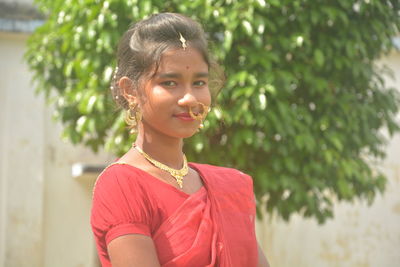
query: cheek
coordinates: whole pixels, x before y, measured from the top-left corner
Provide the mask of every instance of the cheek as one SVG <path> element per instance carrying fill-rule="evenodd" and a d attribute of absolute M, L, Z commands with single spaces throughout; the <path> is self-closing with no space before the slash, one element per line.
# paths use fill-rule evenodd
<path fill-rule="evenodd" d="M 169 100 L 170 102 L 171 96 L 167 91 L 166 93 L 165 89 L 155 87 L 153 88 L 147 92 L 146 101 L 146 105 L 153 108 L 153 109 L 157 109 L 159 107 L 163 106 L 164 103 L 168 105 Z"/>
<path fill-rule="evenodd" d="M 210 90 L 206 90 L 199 98 L 200 102 L 201 102 L 206 105 L 209 106 L 211 105 L 211 95 Z"/>
<path fill-rule="evenodd" d="M 154 86 L 156 87 L 153 87 L 151 91 L 149 93 L 152 97 L 157 98 L 162 98 L 167 96 L 168 94 L 168 92 L 163 88 L 159 86 Z"/>

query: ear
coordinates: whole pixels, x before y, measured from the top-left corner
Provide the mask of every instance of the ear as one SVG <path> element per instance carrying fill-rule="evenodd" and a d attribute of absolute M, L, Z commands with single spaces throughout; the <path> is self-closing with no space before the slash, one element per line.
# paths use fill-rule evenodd
<path fill-rule="evenodd" d="M 119 87 L 121 88 L 123 97 L 129 102 L 135 102 L 137 97 L 137 91 L 135 87 L 134 89 L 134 84 L 132 80 L 129 78 L 125 76 L 121 77 L 118 83 Z"/>

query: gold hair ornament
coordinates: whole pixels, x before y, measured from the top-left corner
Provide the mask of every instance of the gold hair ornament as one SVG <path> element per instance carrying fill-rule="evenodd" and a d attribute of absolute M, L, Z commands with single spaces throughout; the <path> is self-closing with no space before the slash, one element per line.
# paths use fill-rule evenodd
<path fill-rule="evenodd" d="M 205 119 L 207 115 L 210 110 L 210 107 L 203 104 L 204 103 L 198 102 L 198 104 L 200 107 L 200 108 L 197 113 L 194 113 L 191 106 L 190 108 L 189 106 L 189 113 L 192 118 L 200 121 L 200 125 L 199 128 L 201 129 L 204 127 L 203 122 Z"/>
<path fill-rule="evenodd" d="M 182 190 L 183 186 L 183 177 L 187 175 L 189 170 L 187 160 L 185 154 L 183 154 L 183 167 L 180 169 L 175 169 L 168 166 L 154 159 L 146 153 L 138 146 L 134 143 L 132 146 L 147 160 L 156 167 L 162 170 L 166 171 L 173 177 L 174 177 L 177 182 L 177 183 Z"/>
<path fill-rule="evenodd" d="M 179 31 L 179 36 L 180 38 L 179 39 L 182 44 L 183 51 L 184 49 L 185 51 L 187 47 L 186 40 Z"/>

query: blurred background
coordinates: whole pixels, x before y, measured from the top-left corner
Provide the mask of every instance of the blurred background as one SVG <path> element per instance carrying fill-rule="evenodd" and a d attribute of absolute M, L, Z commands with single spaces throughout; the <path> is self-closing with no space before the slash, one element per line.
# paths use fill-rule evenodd
<path fill-rule="evenodd" d="M 400 158 L 399 113 L 400 69 L 399 2 L 393 1 L 297 1 L 187 1 L 187 5 L 176 1 L 60 1 L 0 0 L 0 267 L 99 267 L 89 221 L 93 183 L 102 168 L 114 160 L 131 142 L 120 116 L 107 97 L 110 78 L 114 64 L 114 49 L 118 39 L 129 23 L 157 11 L 175 11 L 191 15 L 203 22 L 213 41 L 213 50 L 228 76 L 227 84 L 219 99 L 220 105 L 211 115 L 205 134 L 192 140 L 187 152 L 191 160 L 241 168 L 253 175 L 260 216 L 256 226 L 258 239 L 272 267 L 343 267 L 400 267 Z M 212 146 L 220 146 L 219 152 L 212 152 Z M 223 156 L 228 151 L 237 157 Z M 99 36 L 116 29 L 114 34 Z"/>

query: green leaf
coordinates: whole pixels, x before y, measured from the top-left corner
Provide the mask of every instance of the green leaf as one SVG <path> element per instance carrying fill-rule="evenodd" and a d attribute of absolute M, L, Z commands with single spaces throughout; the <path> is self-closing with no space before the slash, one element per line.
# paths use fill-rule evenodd
<path fill-rule="evenodd" d="M 242 23 L 243 28 L 244 26 L 245 31 L 249 36 L 253 35 L 253 30 L 252 26 L 250 22 L 246 20 L 243 20 Z"/>
<path fill-rule="evenodd" d="M 319 49 L 316 49 L 314 52 L 314 59 L 317 65 L 322 66 L 324 65 L 324 62 L 325 60 L 323 52 Z"/>

